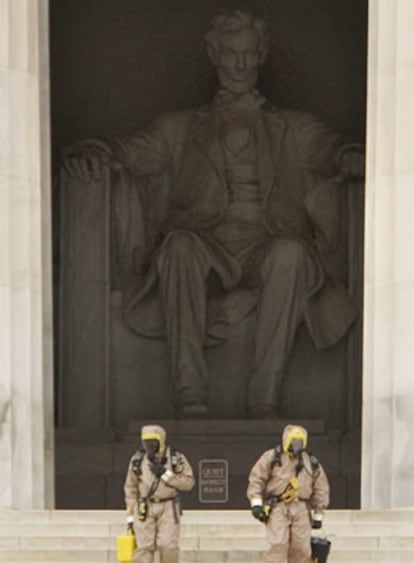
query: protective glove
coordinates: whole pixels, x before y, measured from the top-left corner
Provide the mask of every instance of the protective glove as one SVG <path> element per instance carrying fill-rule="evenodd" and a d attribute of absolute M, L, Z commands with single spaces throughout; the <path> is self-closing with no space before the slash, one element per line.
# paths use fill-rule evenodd
<path fill-rule="evenodd" d="M 132 532 L 134 535 L 134 516 L 128 513 L 127 516 L 126 520 L 127 522 L 127 530 Z"/>
<path fill-rule="evenodd" d="M 264 523 L 266 523 L 268 519 L 268 517 L 264 511 L 263 506 L 259 505 L 256 505 L 251 508 L 253 517 Z"/>
<path fill-rule="evenodd" d="M 166 471 L 167 470 L 164 464 L 160 462 L 155 462 L 149 466 L 154 475 L 158 476 L 156 477 L 161 477 Z"/>
<path fill-rule="evenodd" d="M 322 527 L 322 517 L 320 514 L 316 514 L 313 516 L 312 523 L 312 529 L 321 529 Z"/>

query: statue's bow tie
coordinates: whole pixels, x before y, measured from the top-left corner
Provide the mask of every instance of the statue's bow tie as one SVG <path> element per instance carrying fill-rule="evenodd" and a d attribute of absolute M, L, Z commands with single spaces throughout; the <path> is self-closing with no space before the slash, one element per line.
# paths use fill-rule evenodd
<path fill-rule="evenodd" d="M 217 92 L 214 102 L 215 107 L 222 110 L 231 109 L 236 109 L 252 111 L 260 108 L 265 103 L 266 99 L 262 97 L 256 89 L 240 95 L 233 94 L 227 90 L 222 89 Z"/>

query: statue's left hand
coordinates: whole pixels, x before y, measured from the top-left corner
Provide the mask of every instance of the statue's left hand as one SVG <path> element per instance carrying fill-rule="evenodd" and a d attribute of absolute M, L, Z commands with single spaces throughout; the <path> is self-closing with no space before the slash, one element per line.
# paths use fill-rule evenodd
<path fill-rule="evenodd" d="M 364 178 L 365 174 L 365 155 L 363 151 L 358 148 L 354 148 L 350 147 L 349 149 L 345 149 L 341 156 L 340 163 L 340 175 L 345 178 L 350 179 L 355 179 L 355 180 Z"/>

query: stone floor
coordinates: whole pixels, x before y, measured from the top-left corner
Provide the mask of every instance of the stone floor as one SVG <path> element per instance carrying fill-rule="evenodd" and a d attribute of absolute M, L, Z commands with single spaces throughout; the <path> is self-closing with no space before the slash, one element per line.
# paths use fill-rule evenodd
<path fill-rule="evenodd" d="M 120 511 L 17 511 L 1 510 L 0 515 L 0 561 L 12 562 L 17 561 L 28 563 L 52 561 L 56 563 L 71 561 L 82 563 L 90 561 L 116 563 L 116 536 L 124 532 L 124 513 Z M 326 532 L 333 544 L 329 562 L 365 563 L 371 561 L 391 563 L 404 562 L 414 562 L 414 510 L 373 511 L 328 511 L 325 521 Z M 228 562 L 253 563 L 261 561 L 261 554 L 266 548 L 264 527 L 252 519 L 248 511 L 187 511 L 183 518 L 181 563 L 213 563 Z"/>

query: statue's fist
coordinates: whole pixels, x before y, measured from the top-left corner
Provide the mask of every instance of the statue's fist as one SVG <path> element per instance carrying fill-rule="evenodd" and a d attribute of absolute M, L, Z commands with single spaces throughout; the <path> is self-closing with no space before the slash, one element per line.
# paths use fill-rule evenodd
<path fill-rule="evenodd" d="M 63 166 L 69 175 L 87 183 L 99 180 L 102 173 L 102 169 L 105 164 L 109 164 L 111 152 L 109 147 L 103 142 L 97 140 L 95 141 L 85 141 L 72 146 L 65 149 L 63 155 Z"/>
<path fill-rule="evenodd" d="M 365 175 L 365 153 L 360 145 L 346 145 L 343 150 L 340 160 L 340 174 L 344 177 L 349 178 L 362 179 Z"/>

